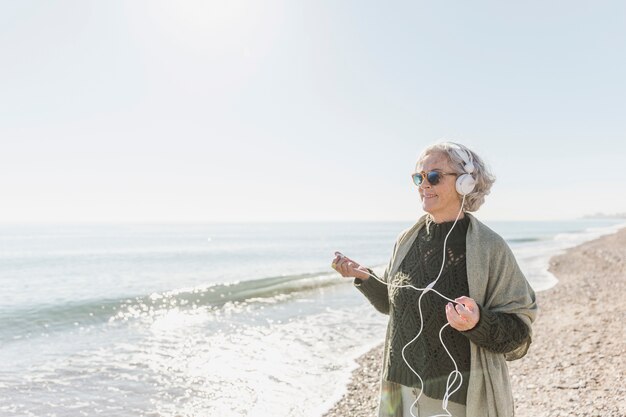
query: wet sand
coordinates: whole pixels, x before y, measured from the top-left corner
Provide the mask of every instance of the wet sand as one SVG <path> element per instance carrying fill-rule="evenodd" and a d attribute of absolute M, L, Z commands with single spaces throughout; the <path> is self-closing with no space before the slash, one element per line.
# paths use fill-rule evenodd
<path fill-rule="evenodd" d="M 626 324 L 626 228 L 618 232 L 583 244 L 551 259 L 549 270 L 560 280 L 555 287 L 538 293 L 539 315 L 533 327 L 533 343 L 527 356 L 509 364 L 515 400 L 517 417 L 552 417 L 577 416 L 626 417 Z M 379 393 L 380 364 L 382 355 L 382 345 L 361 356 L 345 396 L 324 417 L 375 417 Z"/>

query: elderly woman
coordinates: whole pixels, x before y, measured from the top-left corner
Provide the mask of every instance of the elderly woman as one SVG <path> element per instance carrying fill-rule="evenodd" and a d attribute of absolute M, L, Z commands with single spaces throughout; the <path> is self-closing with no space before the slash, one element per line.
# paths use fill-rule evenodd
<path fill-rule="evenodd" d="M 444 142 L 427 147 L 418 159 L 413 179 L 418 188 L 425 215 L 398 237 L 390 260 L 382 276 L 337 252 L 332 266 L 344 277 L 353 277 L 355 285 L 379 312 L 390 315 L 384 346 L 383 370 L 379 416 L 436 416 L 501 417 L 513 416 L 514 408 L 506 361 L 523 357 L 531 342 L 531 325 L 536 315 L 535 295 L 521 271 L 509 247 L 502 238 L 470 214 L 481 206 L 495 179 L 477 154 L 458 143 Z"/>

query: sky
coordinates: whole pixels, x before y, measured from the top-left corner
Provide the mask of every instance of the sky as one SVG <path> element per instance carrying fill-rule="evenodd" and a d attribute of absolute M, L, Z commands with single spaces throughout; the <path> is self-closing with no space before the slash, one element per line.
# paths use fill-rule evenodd
<path fill-rule="evenodd" d="M 419 153 L 430 144 L 446 139 L 464 143 L 486 160 L 498 179 L 477 215 L 486 220 L 545 220 L 572 219 L 597 212 L 626 214 L 626 3 L 619 1 L 397 1 L 277 0 L 255 1 L 45 1 L 0 2 L 0 222 L 155 222 L 408 221 L 422 216 L 417 189 L 409 179 Z"/>

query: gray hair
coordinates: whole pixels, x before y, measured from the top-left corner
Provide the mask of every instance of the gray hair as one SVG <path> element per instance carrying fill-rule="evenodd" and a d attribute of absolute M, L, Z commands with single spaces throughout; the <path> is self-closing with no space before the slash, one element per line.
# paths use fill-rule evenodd
<path fill-rule="evenodd" d="M 420 155 L 417 162 L 416 167 L 420 167 L 426 157 L 429 155 L 437 153 L 445 155 L 448 159 L 453 170 L 458 174 L 466 174 L 464 167 L 465 163 L 459 154 L 457 153 L 459 149 L 469 155 L 474 167 L 472 175 L 477 182 L 473 191 L 466 195 L 463 210 L 469 212 L 477 211 L 485 201 L 485 196 L 489 194 L 492 186 L 496 179 L 482 159 L 474 152 L 465 146 L 461 144 L 453 142 L 441 142 L 427 147 Z"/>

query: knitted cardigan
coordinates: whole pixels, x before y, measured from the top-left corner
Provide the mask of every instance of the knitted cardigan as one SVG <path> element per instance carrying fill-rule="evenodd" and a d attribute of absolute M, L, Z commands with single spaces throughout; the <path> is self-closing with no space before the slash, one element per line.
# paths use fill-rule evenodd
<path fill-rule="evenodd" d="M 531 324 L 536 319 L 537 309 L 534 292 L 521 271 L 510 248 L 500 236 L 470 214 L 464 213 L 469 217 L 470 222 L 466 237 L 466 262 L 469 291 L 469 296 L 484 308 L 494 312 L 516 314 L 529 329 L 529 336 L 518 348 L 505 354 L 491 352 L 470 342 L 471 367 L 466 404 L 466 416 L 471 417 L 510 417 L 514 415 L 514 404 L 506 361 L 518 359 L 525 355 L 531 343 L 532 333 Z M 381 279 L 386 282 L 397 273 L 401 263 L 411 247 L 421 227 L 425 225 L 428 214 L 424 215 L 415 225 L 401 233 L 397 240 L 390 260 Z M 379 407 L 379 417 L 402 417 L 402 410 L 400 385 L 381 378 L 381 399 Z M 385 342 L 383 363 L 387 363 L 388 346 Z"/>

